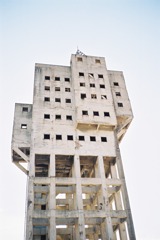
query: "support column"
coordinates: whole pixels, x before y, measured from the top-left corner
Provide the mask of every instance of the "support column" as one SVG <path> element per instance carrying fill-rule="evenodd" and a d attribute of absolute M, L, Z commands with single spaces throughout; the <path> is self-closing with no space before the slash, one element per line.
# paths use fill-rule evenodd
<path fill-rule="evenodd" d="M 120 180 L 121 178 L 122 184 L 121 189 L 123 200 L 124 206 L 127 216 L 127 222 L 128 232 L 130 240 L 136 240 L 135 232 L 134 227 L 132 216 L 129 200 L 125 178 L 123 167 L 120 151 L 118 142 L 116 133 L 115 132 L 115 137 L 116 153 L 117 159 L 116 157 L 117 167 Z"/>
<path fill-rule="evenodd" d="M 104 167 L 103 156 L 99 156 L 97 157 L 98 165 L 99 175 L 101 179 L 101 203 L 102 211 L 104 210 L 106 214 L 105 220 L 104 221 L 101 225 L 101 229 L 102 239 L 105 240 L 113 240 L 113 230 L 112 223 L 110 215 L 110 211 L 108 195 L 106 180 Z"/>
<path fill-rule="evenodd" d="M 84 216 L 83 207 L 82 190 L 81 182 L 80 167 L 80 160 L 78 155 L 75 155 L 74 160 L 74 165 L 73 172 L 74 176 L 76 179 L 76 194 L 75 192 L 76 207 L 75 209 L 78 213 L 78 222 L 75 227 L 76 235 L 76 240 L 84 240 L 86 239 L 85 230 L 85 225 Z"/>
<path fill-rule="evenodd" d="M 49 240 L 56 240 L 56 194 L 55 177 L 55 156 L 56 155 L 52 154 L 50 156 L 50 185 L 49 202 L 50 218 L 49 235 Z"/>

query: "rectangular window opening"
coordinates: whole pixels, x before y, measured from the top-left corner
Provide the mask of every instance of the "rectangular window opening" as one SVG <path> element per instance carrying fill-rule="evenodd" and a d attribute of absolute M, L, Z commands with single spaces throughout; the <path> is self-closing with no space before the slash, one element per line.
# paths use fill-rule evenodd
<path fill-rule="evenodd" d="M 71 115 L 67 115 L 66 118 L 66 120 L 72 120 L 72 116 Z"/>
<path fill-rule="evenodd" d="M 120 103 L 119 101 L 118 106 L 119 107 L 123 107 L 123 103 Z"/>
<path fill-rule="evenodd" d="M 84 73 L 83 72 L 79 72 L 79 76 L 80 76 L 84 77 Z"/>
<path fill-rule="evenodd" d="M 71 99 L 65 99 L 66 104 L 67 103 L 71 103 Z"/>
<path fill-rule="evenodd" d="M 81 99 L 85 99 L 86 98 L 86 94 L 82 93 L 81 95 Z"/>
<path fill-rule="evenodd" d="M 59 98 L 55 98 L 55 102 L 61 102 L 61 99 Z"/>
<path fill-rule="evenodd" d="M 97 111 L 93 111 L 93 116 L 99 116 L 99 112 Z"/>
<path fill-rule="evenodd" d="M 96 137 L 94 136 L 90 136 L 90 141 L 96 141 Z"/>
<path fill-rule="evenodd" d="M 107 142 L 107 138 L 105 137 L 101 137 L 101 142 Z"/>
<path fill-rule="evenodd" d="M 119 92 L 114 93 L 117 95 L 115 96 L 121 96 L 121 93 Z"/>
<path fill-rule="evenodd" d="M 65 92 L 70 92 L 70 88 L 65 88 Z"/>
<path fill-rule="evenodd" d="M 106 117 L 110 117 L 110 113 L 108 112 L 104 112 L 104 116 Z"/>
<path fill-rule="evenodd" d="M 89 78 L 93 78 L 94 76 L 94 74 L 93 73 L 89 73 L 88 76 Z"/>
<path fill-rule="evenodd" d="M 50 114 L 44 114 L 44 119 L 50 119 Z"/>
<path fill-rule="evenodd" d="M 47 91 L 50 91 L 50 86 L 46 86 L 43 88 Z"/>
<path fill-rule="evenodd" d="M 50 155 L 44 154 L 35 154 L 35 177 L 48 177 L 49 169 L 50 159 Z M 45 205 L 41 205 L 41 210 L 47 210 L 45 209 L 44 209 L 46 205 L 44 206 Z"/>
<path fill-rule="evenodd" d="M 44 139 L 50 139 L 50 134 L 44 134 Z"/>
<path fill-rule="evenodd" d="M 65 78 L 65 82 L 70 82 L 70 78 Z"/>
<path fill-rule="evenodd" d="M 67 135 L 67 140 L 73 140 L 73 136 L 71 135 Z"/>
<path fill-rule="evenodd" d="M 81 57 L 77 57 L 77 60 L 78 62 L 82 62 L 83 60 Z"/>
<path fill-rule="evenodd" d="M 105 95 L 101 95 L 101 99 L 107 99 L 107 96 Z"/>
<path fill-rule="evenodd" d="M 41 205 L 41 210 L 46 210 L 46 205 L 44 204 L 45 205 Z"/>
<path fill-rule="evenodd" d="M 28 112 L 28 107 L 23 107 L 22 110 L 22 112 Z"/>
<path fill-rule="evenodd" d="M 80 86 L 83 87 L 85 87 L 85 83 L 81 82 L 80 81 Z"/>
<path fill-rule="evenodd" d="M 60 77 L 55 77 L 55 81 L 60 81 Z"/>
<path fill-rule="evenodd" d="M 62 135 L 56 135 L 56 140 L 62 140 Z"/>
<path fill-rule="evenodd" d="M 55 87 L 55 91 L 60 91 L 60 87 Z"/>
<path fill-rule="evenodd" d="M 45 76 L 45 80 L 50 80 L 50 76 Z"/>
<path fill-rule="evenodd" d="M 49 97 L 45 97 L 44 100 L 46 102 L 50 102 L 50 98 Z"/>
<path fill-rule="evenodd" d="M 95 59 L 95 63 L 101 63 L 99 59 Z"/>
<path fill-rule="evenodd" d="M 102 74 L 98 74 L 98 78 L 102 78 L 103 80 L 103 75 Z"/>
<path fill-rule="evenodd" d="M 93 88 L 95 88 L 95 84 L 94 83 L 90 83 L 90 87 Z"/>
<path fill-rule="evenodd" d="M 100 84 L 100 88 L 103 88 L 104 90 L 105 86 L 104 84 Z"/>
<path fill-rule="evenodd" d="M 61 115 L 55 115 L 55 119 L 57 119 L 61 120 Z"/>
<path fill-rule="evenodd" d="M 27 124 L 21 124 L 21 129 L 27 129 Z"/>
<path fill-rule="evenodd" d="M 113 82 L 114 87 L 115 86 L 119 86 L 119 83 L 117 82 Z"/>
<path fill-rule="evenodd" d="M 82 115 L 88 115 L 88 111 L 84 110 L 82 111 Z"/>
<path fill-rule="evenodd" d="M 97 99 L 97 95 L 95 94 L 91 94 L 91 99 Z"/>
<path fill-rule="evenodd" d="M 79 141 L 85 141 L 85 137 L 83 136 L 79 136 Z"/>

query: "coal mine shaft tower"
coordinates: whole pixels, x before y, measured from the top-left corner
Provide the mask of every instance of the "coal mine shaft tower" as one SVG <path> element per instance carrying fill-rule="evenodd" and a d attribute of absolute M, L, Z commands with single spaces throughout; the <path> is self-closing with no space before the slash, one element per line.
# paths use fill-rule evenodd
<path fill-rule="evenodd" d="M 27 176 L 27 190 L 25 236 L 25 240 L 84 240 L 88 239 L 101 240 L 136 240 L 123 168 L 119 145 L 129 126 L 133 117 L 132 111 L 122 71 L 107 70 L 104 57 L 87 56 L 78 52 L 71 55 L 70 66 L 64 66 L 45 64 L 35 64 L 33 104 L 15 103 L 15 110 L 12 143 L 12 160 Z"/>

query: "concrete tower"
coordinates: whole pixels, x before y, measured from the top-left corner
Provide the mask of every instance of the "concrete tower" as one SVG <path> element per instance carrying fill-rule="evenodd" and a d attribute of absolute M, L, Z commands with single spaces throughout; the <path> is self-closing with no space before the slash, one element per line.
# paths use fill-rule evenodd
<path fill-rule="evenodd" d="M 130 103 L 127 92 L 122 71 L 115 71 L 107 70 L 104 57 L 100 57 L 86 56 L 79 53 L 71 56 L 70 66 L 61 66 L 45 64 L 36 64 L 35 69 L 33 104 L 15 104 L 15 111 L 12 144 L 12 157 L 13 161 L 27 176 L 26 232 L 25 240 L 79 240 L 92 239 L 96 240 L 100 239 L 105 240 L 136 240 L 135 235 L 120 152 L 119 145 L 131 122 L 133 117 Z"/>

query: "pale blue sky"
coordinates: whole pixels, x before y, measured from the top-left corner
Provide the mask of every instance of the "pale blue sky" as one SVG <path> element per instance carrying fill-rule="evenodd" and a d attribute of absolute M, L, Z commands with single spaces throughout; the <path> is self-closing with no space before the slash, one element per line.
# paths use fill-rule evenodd
<path fill-rule="evenodd" d="M 65 65 L 69 65 L 71 54 L 76 52 L 77 45 L 86 55 L 105 56 L 108 69 L 123 71 L 133 109 L 134 119 L 121 145 L 121 149 L 135 228 L 138 240 L 160 240 L 159 226 L 160 200 L 160 157 L 159 151 L 160 145 L 159 141 L 160 127 L 160 97 L 159 93 L 160 83 L 159 65 L 160 61 L 160 1 L 134 0 L 62 0 L 56 1 L 52 0 L 29 0 L 24 1 L 0 0 L 0 76 L 1 84 L 0 93 L 1 103 L 0 131 L 1 135 L 0 140 L 0 159 L 1 163 L 0 174 L 0 187 L 1 191 L 0 198 L 0 239 L 11 240 L 23 240 L 24 224 L 26 176 L 11 163 L 11 157 L 10 146 L 12 130 L 14 107 L 15 102 L 32 103 L 34 68 L 35 62 Z"/>

